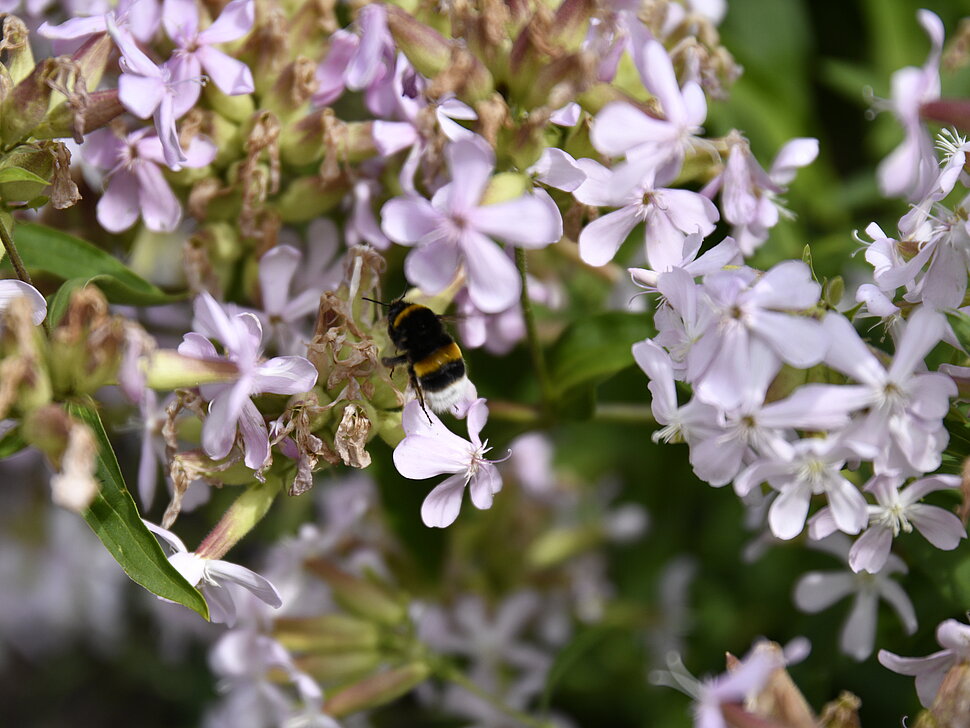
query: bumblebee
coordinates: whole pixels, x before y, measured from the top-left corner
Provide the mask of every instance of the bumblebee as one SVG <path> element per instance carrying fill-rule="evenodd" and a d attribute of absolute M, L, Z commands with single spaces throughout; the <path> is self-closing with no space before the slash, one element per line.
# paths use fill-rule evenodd
<path fill-rule="evenodd" d="M 428 408 L 435 412 L 442 412 L 451 408 L 466 398 L 473 387 L 467 377 L 465 364 L 460 349 L 452 337 L 444 328 L 441 317 L 425 306 L 401 299 L 389 304 L 367 299 L 387 308 L 387 328 L 390 339 L 400 354 L 396 356 L 382 358 L 382 364 L 392 368 L 406 363 L 411 385 L 423 410 L 427 413 Z"/>

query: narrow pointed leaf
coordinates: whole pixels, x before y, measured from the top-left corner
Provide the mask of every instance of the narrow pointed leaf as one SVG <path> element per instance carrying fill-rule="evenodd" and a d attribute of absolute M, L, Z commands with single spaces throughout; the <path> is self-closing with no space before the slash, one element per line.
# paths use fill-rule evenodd
<path fill-rule="evenodd" d="M 94 532 L 132 580 L 158 596 L 182 604 L 208 619 L 208 607 L 202 595 L 181 576 L 169 562 L 155 538 L 145 526 L 134 502 L 125 485 L 118 463 L 93 402 L 87 401 L 68 403 L 68 411 L 74 417 L 86 423 L 92 430 L 99 448 L 96 476 L 100 484 L 100 489 L 91 505 L 82 515 Z"/>

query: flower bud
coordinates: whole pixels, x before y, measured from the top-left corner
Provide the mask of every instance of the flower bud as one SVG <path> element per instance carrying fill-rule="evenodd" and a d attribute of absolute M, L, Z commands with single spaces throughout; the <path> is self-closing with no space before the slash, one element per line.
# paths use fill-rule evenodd
<path fill-rule="evenodd" d="M 294 659 L 297 668 L 311 675 L 318 683 L 343 685 L 360 680 L 375 671 L 381 664 L 385 658 L 380 651 L 372 649 L 350 651 L 335 653 L 302 655 Z"/>
<path fill-rule="evenodd" d="M 306 562 L 307 568 L 315 575 L 327 582 L 333 591 L 336 601 L 347 610 L 357 615 L 388 626 L 395 626 L 406 620 L 407 612 L 402 598 L 385 587 L 369 579 L 358 577 L 343 571 L 324 559 L 313 559 Z"/>
<path fill-rule="evenodd" d="M 946 126 L 953 126 L 965 133 L 970 133 L 970 99 L 937 99 L 920 105 L 920 119 Z"/>
<path fill-rule="evenodd" d="M 397 45 L 418 72 L 433 80 L 428 92 L 429 97 L 442 97 L 451 92 L 465 103 L 472 104 L 487 97 L 494 90 L 494 82 L 491 74 L 484 64 L 466 48 L 446 38 L 436 31 L 420 22 L 402 9 L 388 5 L 386 9 L 388 27 Z"/>
<path fill-rule="evenodd" d="M 33 130 L 42 122 L 49 109 L 52 91 L 50 83 L 61 69 L 55 58 L 46 58 L 35 66 L 33 70 L 27 77 L 20 81 L 4 99 L 0 111 L 0 138 L 3 142 L 4 146 L 8 147 L 28 137 Z"/>
<path fill-rule="evenodd" d="M 825 705 L 818 722 L 819 728 L 860 728 L 860 722 L 858 714 L 858 710 L 861 706 L 860 698 L 844 690 L 837 699 Z"/>
<path fill-rule="evenodd" d="M 320 177 L 303 177 L 290 184 L 272 204 L 284 222 L 289 223 L 307 222 L 328 212 L 338 205 L 350 188 L 349 182 L 342 174 L 340 177 L 327 179 Z"/>
<path fill-rule="evenodd" d="M 199 557 L 209 559 L 220 559 L 246 534 L 263 518 L 278 494 L 282 483 L 280 478 L 270 472 L 264 483 L 256 483 L 245 490 L 233 503 L 210 533 L 205 538 L 196 551 Z"/>
<path fill-rule="evenodd" d="M 52 388 L 46 366 L 47 350 L 46 339 L 34 323 L 33 309 L 26 299 L 18 296 L 9 302 L 3 314 L 3 324 L 0 328 L 3 356 L 0 360 L 0 417 L 6 416 L 12 409 L 17 413 L 29 413 L 48 404 L 52 397 Z"/>
<path fill-rule="evenodd" d="M 142 362 L 142 368 L 145 374 L 147 386 L 154 389 L 167 390 L 199 386 L 203 384 L 232 381 L 240 376 L 236 365 L 230 361 L 197 359 L 181 355 L 175 350 L 161 349 L 153 352 L 145 357 Z"/>
<path fill-rule="evenodd" d="M 929 711 L 933 719 L 926 724 L 939 728 L 966 728 L 970 723 L 968 719 L 970 715 L 970 662 L 960 661 L 953 665 L 946 674 Z"/>
<path fill-rule="evenodd" d="M 586 36 L 589 25 L 589 21 L 597 7 L 597 2 L 593 0 L 564 0 L 556 11 L 549 33 L 549 40 L 556 45 L 571 50 L 578 50 Z"/>
<path fill-rule="evenodd" d="M 5 51 L 7 56 L 6 68 L 13 83 L 18 83 L 28 76 L 35 68 L 35 62 L 29 42 L 29 32 L 24 22 L 14 15 L 6 15 L 3 19 L 2 31 L 0 29 L 0 51 Z"/>
<path fill-rule="evenodd" d="M 488 184 L 480 202 L 481 207 L 510 200 L 520 196 L 532 188 L 532 181 L 527 175 L 511 172 L 504 172 L 493 175 Z"/>
<path fill-rule="evenodd" d="M 242 124 L 248 121 L 255 111 L 256 107 L 253 96 L 248 94 L 227 95 L 220 90 L 214 84 L 210 83 L 205 86 L 203 93 L 205 100 L 211 108 L 227 119 L 238 124 Z"/>
<path fill-rule="evenodd" d="M 330 653 L 367 650 L 377 647 L 380 639 L 379 628 L 372 622 L 341 614 L 326 614 L 314 617 L 281 617 L 274 620 L 274 638 L 291 652 L 306 653 Z"/>
<path fill-rule="evenodd" d="M 54 391 L 61 397 L 92 393 L 102 386 L 115 381 L 125 341 L 124 323 L 123 318 L 109 315 L 107 301 L 99 289 L 94 286 L 86 286 L 73 291 L 67 309 L 59 324 L 51 333 L 50 355 L 50 372 Z"/>
<path fill-rule="evenodd" d="M 261 99 L 261 106 L 275 114 L 282 123 L 295 116 L 304 116 L 300 112 L 304 110 L 318 85 L 316 78 L 316 63 L 309 58 L 300 56 L 283 68 L 276 81 L 266 94 Z"/>
<path fill-rule="evenodd" d="M 37 139 L 54 139 L 72 137 L 78 142 L 78 137 L 106 126 L 125 111 L 119 99 L 117 88 L 88 93 L 79 104 L 71 103 L 71 99 L 55 107 L 33 131 L 32 136 Z"/>
<path fill-rule="evenodd" d="M 843 298 L 845 291 L 844 279 L 840 276 L 836 276 L 825 281 L 822 292 L 822 300 L 831 308 L 835 310 Z"/>
<path fill-rule="evenodd" d="M 417 71 L 427 77 L 432 78 L 448 67 L 452 57 L 452 42 L 433 29 L 417 20 L 404 10 L 391 4 L 385 7 L 388 26 L 397 46 L 405 55 Z"/>
<path fill-rule="evenodd" d="M 15 168 L 23 169 L 44 180 L 51 180 L 54 170 L 54 157 L 49 146 L 42 143 L 31 143 L 17 146 L 0 159 L 0 169 Z M 50 183 L 31 180 L 12 181 L 0 183 L 0 198 L 9 202 L 26 202 L 34 199 L 46 192 Z"/>
<path fill-rule="evenodd" d="M 324 709 L 327 714 L 339 718 L 362 710 L 374 708 L 392 701 L 402 696 L 426 680 L 431 674 L 429 666 L 423 662 L 415 662 L 404 666 L 388 670 L 355 683 L 333 694 L 325 703 Z"/>
<path fill-rule="evenodd" d="M 525 555 L 526 561 L 530 566 L 539 569 L 550 568 L 594 547 L 603 541 L 603 533 L 599 528 L 584 526 L 575 527 L 559 527 L 550 529 L 537 538 L 530 546 Z"/>

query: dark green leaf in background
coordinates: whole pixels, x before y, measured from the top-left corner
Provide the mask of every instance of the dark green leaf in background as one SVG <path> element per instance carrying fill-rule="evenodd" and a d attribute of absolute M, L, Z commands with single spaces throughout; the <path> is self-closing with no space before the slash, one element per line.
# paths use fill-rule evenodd
<path fill-rule="evenodd" d="M 93 283 L 101 289 L 110 302 L 134 305 L 157 305 L 183 300 L 184 295 L 166 293 L 142 278 L 109 253 L 83 240 L 41 224 L 18 222 L 14 228 L 14 241 L 26 267 L 31 270 L 43 271 L 69 281 L 80 281 Z"/>
<path fill-rule="evenodd" d="M 559 397 L 578 387 L 599 382 L 633 364 L 631 348 L 633 344 L 655 334 L 649 315 L 645 312 L 635 313 L 612 311 L 580 320 L 568 327 L 552 347 L 548 355 L 552 384 Z"/>

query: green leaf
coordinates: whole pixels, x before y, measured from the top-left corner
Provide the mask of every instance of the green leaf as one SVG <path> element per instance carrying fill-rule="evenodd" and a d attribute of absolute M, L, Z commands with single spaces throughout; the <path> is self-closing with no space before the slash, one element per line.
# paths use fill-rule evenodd
<path fill-rule="evenodd" d="M 956 310 L 945 312 L 952 329 L 958 341 L 965 351 L 970 351 L 970 315 Z"/>
<path fill-rule="evenodd" d="M 98 285 L 110 302 L 134 305 L 158 305 L 184 300 L 185 294 L 168 294 L 139 276 L 112 255 L 81 239 L 37 223 L 17 223 L 14 227 L 14 241 L 27 269 L 43 271 L 67 280 L 77 280 Z"/>
<path fill-rule="evenodd" d="M 208 619 L 208 607 L 200 592 L 187 582 L 169 562 L 152 533 L 147 529 L 125 484 L 118 463 L 92 400 L 67 403 L 68 412 L 74 417 L 86 423 L 93 431 L 99 450 L 96 475 L 101 487 L 92 504 L 82 515 L 92 529 L 130 578 L 156 595 L 184 605 Z"/>
<path fill-rule="evenodd" d="M 13 166 L 0 169 L 0 183 L 24 181 L 38 183 L 45 185 L 50 184 L 50 181 L 45 179 L 34 173 L 21 167 Z"/>
<path fill-rule="evenodd" d="M 578 321 L 566 329 L 551 349 L 547 358 L 550 363 L 550 376 L 557 393 L 560 397 L 574 388 L 599 382 L 633 364 L 631 345 L 655 334 L 648 313 L 607 312 Z"/>
<path fill-rule="evenodd" d="M 6 431 L 0 439 L 0 458 L 6 458 L 19 452 L 29 445 L 22 437 L 19 424 Z"/>

